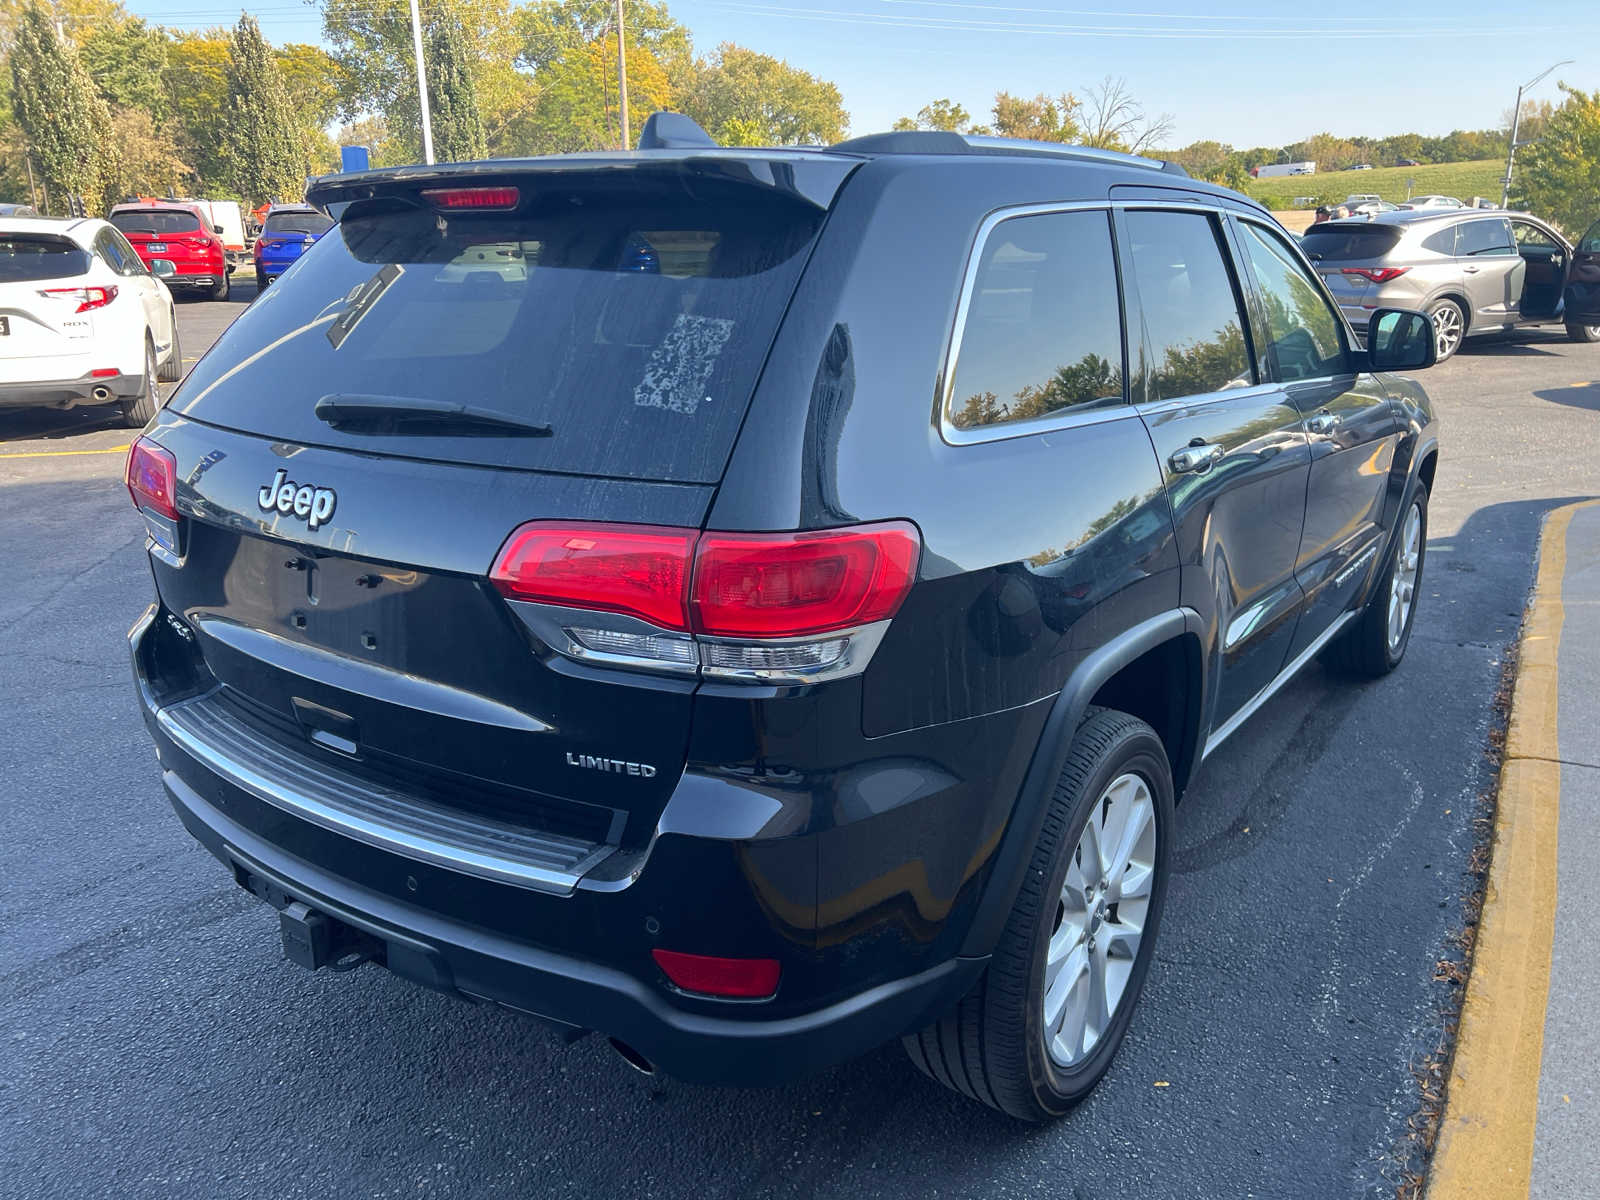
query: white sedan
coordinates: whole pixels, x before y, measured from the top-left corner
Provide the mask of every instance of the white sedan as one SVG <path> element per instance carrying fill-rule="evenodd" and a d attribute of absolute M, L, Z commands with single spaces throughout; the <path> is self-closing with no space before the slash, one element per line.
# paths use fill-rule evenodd
<path fill-rule="evenodd" d="M 177 381 L 184 369 L 172 296 L 163 280 L 149 271 L 117 229 L 101 220 L 30 218 L 0 218 L 0 408 L 37 405 L 65 408 L 80 403 L 118 403 L 127 425 L 139 427 L 154 416 L 159 403 L 158 381 Z"/>
<path fill-rule="evenodd" d="M 1415 197 L 1399 207 L 1408 210 L 1442 208 L 1456 209 L 1465 207 L 1462 201 L 1454 197 L 1443 195 L 1424 195 Z"/>

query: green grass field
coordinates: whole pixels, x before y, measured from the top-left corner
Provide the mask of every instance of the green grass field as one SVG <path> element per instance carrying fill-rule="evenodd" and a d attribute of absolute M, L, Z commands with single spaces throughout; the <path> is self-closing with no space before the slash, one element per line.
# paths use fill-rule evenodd
<path fill-rule="evenodd" d="M 1354 193 L 1373 193 L 1396 204 L 1406 202 L 1408 179 L 1413 181 L 1411 195 L 1442 194 L 1454 196 L 1469 204 L 1474 195 L 1499 199 L 1504 161 L 1485 160 L 1406 167 L 1375 168 L 1369 171 L 1335 171 L 1312 176 L 1278 177 L 1251 181 L 1244 190 L 1271 210 L 1293 209 L 1295 197 L 1312 196 L 1337 202 Z"/>

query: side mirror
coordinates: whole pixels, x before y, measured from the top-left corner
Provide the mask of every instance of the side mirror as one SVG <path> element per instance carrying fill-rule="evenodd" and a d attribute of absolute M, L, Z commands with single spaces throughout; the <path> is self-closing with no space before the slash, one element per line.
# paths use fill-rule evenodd
<path fill-rule="evenodd" d="M 1373 313 L 1368 326 L 1367 351 L 1370 368 L 1375 371 L 1405 371 L 1423 369 L 1434 365 L 1437 359 L 1437 347 L 1433 323 L 1428 315 L 1414 310 L 1379 309 Z"/>
<path fill-rule="evenodd" d="M 163 259 L 155 259 L 148 264 L 151 273 L 159 278 L 166 279 L 176 276 L 177 272 L 176 266 L 173 262 Z"/>
<path fill-rule="evenodd" d="M 224 231 L 223 227 L 220 225 L 212 225 L 212 232 L 217 235 L 223 235 Z"/>

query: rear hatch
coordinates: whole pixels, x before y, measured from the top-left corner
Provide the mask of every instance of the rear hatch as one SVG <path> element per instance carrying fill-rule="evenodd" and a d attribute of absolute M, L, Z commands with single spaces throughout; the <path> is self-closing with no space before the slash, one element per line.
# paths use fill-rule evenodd
<path fill-rule="evenodd" d="M 199 271 L 204 268 L 210 241 L 197 213 L 185 208 L 143 207 L 114 212 L 109 219 L 123 234 L 146 264 L 155 259 L 171 260 L 180 270 Z"/>
<path fill-rule="evenodd" d="M 0 379 L 9 382 L 47 381 L 74 378 L 82 374 L 94 332 L 93 298 L 82 293 L 81 278 L 90 268 L 90 254 L 71 239 L 50 233 L 0 233 Z"/>
<path fill-rule="evenodd" d="M 300 211 L 279 211 L 268 214 L 257 242 L 261 258 L 272 265 L 286 265 L 293 262 L 310 245 L 332 227 L 332 219 L 313 210 Z"/>
<path fill-rule="evenodd" d="M 1360 222 L 1325 222 L 1311 227 L 1302 237 L 1302 247 L 1341 306 L 1359 307 L 1377 291 L 1385 271 L 1394 265 L 1384 260 L 1400 242 L 1404 230 L 1391 224 Z"/>
<path fill-rule="evenodd" d="M 329 197 L 341 220 L 284 280 L 250 306 L 186 378 L 153 436 L 176 457 L 183 557 L 153 556 L 163 603 L 182 617 L 232 713 L 262 735 L 499 818 L 549 823 L 552 809 L 585 837 L 644 839 L 682 771 L 695 680 L 593 667 L 546 652 L 486 577 L 508 535 L 525 521 L 556 519 L 700 527 L 766 356 L 846 163 L 795 161 L 784 170 L 744 157 L 591 161 L 470 179 L 472 189 L 425 195 L 403 176 L 372 176 Z M 468 410 L 441 416 L 439 401 Z"/>

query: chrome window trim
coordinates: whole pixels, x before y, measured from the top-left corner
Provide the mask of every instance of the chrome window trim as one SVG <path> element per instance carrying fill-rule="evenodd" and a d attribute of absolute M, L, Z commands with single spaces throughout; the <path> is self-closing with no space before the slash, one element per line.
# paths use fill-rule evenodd
<path fill-rule="evenodd" d="M 1081 426 L 1135 417 L 1133 407 L 1127 403 L 1099 408 L 1069 409 L 1060 414 L 1025 421 L 1002 423 L 975 430 L 961 430 L 949 418 L 959 357 L 983 251 L 994 230 L 1005 221 L 1035 216 L 1087 211 L 1107 213 L 1108 229 L 1115 254 L 1115 235 L 1109 224 L 1109 215 L 1114 205 L 1109 199 L 1017 205 L 994 210 L 980 223 L 966 264 L 954 323 L 946 343 L 945 361 L 936 397 L 936 418 L 941 439 L 949 446 L 971 445 L 1045 433 Z"/>
<path fill-rule="evenodd" d="M 995 227 L 1007 220 L 1032 216 L 1083 211 L 1175 210 L 1211 214 L 1223 219 L 1231 216 L 1263 222 L 1263 215 L 1233 207 L 1173 197 L 1090 200 L 1032 203 L 999 208 L 988 214 L 978 228 L 964 270 L 958 304 L 937 389 L 935 418 L 941 440 L 952 447 L 989 443 L 1049 433 L 1191 407 L 1278 389 L 1278 384 L 1261 383 L 1237 389 L 1153 402 L 1131 402 L 1098 408 L 1069 409 L 1057 415 L 966 430 L 957 429 L 949 419 L 957 366 L 983 250 Z M 1112 234 L 1114 254 L 1120 252 L 1114 228 Z M 1129 332 L 1124 326 L 1123 341 L 1126 346 Z"/>

